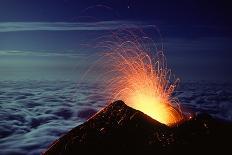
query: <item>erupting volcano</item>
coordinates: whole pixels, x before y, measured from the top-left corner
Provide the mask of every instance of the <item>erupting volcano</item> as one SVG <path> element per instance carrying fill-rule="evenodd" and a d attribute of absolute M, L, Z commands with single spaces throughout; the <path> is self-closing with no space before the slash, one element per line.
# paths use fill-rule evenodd
<path fill-rule="evenodd" d="M 215 120 L 207 114 L 197 115 L 188 119 L 181 110 L 178 100 L 172 95 L 179 81 L 179 80 L 172 77 L 171 70 L 168 69 L 166 59 L 163 52 L 163 48 L 159 50 L 154 42 L 149 38 L 142 35 L 137 35 L 128 30 L 122 32 L 114 33 L 109 40 L 100 42 L 98 46 L 108 48 L 104 53 L 106 60 L 104 63 L 109 70 L 106 74 L 110 78 L 105 80 L 106 90 L 110 95 L 109 100 L 110 104 L 89 119 L 84 123 L 74 128 L 51 145 L 44 155 L 74 155 L 80 152 L 88 154 L 102 154 L 106 153 L 113 154 L 125 154 L 126 151 L 130 154 L 139 154 L 179 153 L 186 149 L 197 154 L 202 153 L 202 151 L 212 152 L 219 151 L 226 151 L 228 143 L 225 142 L 224 139 L 230 140 L 232 124 Z"/>
<path fill-rule="evenodd" d="M 163 52 L 163 49 L 158 51 L 155 43 L 150 41 L 151 39 L 142 35 L 142 36 L 137 35 L 129 31 L 123 31 L 117 35 L 115 34 L 111 37 L 115 39 L 107 43 L 111 51 L 106 51 L 106 56 L 108 64 L 111 68 L 111 72 L 113 75 L 108 81 L 107 87 L 108 91 L 112 94 L 111 98 L 111 102 L 118 100 L 122 100 L 129 106 L 135 109 L 139 110 L 148 115 L 154 119 L 162 123 L 167 125 L 171 125 L 181 121 L 183 118 L 182 113 L 179 106 L 178 100 L 174 97 L 172 95 L 180 79 L 172 79 L 171 69 L 168 69 L 165 56 Z"/>

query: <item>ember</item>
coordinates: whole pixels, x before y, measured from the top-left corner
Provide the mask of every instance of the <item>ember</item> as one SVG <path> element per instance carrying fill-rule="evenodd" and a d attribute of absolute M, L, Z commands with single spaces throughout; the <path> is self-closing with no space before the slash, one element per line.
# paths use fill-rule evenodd
<path fill-rule="evenodd" d="M 110 102 L 117 100 L 122 100 L 129 106 L 133 108 L 141 111 L 158 121 L 167 125 L 171 125 L 180 122 L 183 118 L 182 113 L 179 107 L 179 102 L 172 95 L 180 79 L 172 79 L 171 71 L 167 66 L 166 59 L 164 55 L 163 50 L 157 51 L 152 51 L 152 49 L 157 49 L 151 46 L 156 46 L 154 42 L 148 41 L 149 39 L 146 37 L 134 34 L 128 30 L 127 32 L 122 31 L 119 35 L 115 34 L 112 36 L 113 40 L 107 43 L 110 49 L 106 51 L 107 65 L 111 67 L 111 73 L 114 75 L 109 80 L 107 84 L 108 92 L 111 92 L 112 96 Z M 154 55 L 153 52 L 157 52 Z"/>

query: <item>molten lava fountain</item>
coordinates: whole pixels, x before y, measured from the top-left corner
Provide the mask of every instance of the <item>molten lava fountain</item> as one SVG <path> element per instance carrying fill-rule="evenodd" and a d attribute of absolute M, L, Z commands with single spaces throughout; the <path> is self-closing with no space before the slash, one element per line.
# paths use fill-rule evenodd
<path fill-rule="evenodd" d="M 111 68 L 110 73 L 113 75 L 107 83 L 107 91 L 111 92 L 111 98 L 110 102 L 113 102 L 115 100 L 123 100 L 127 105 L 144 113 L 148 115 L 154 119 L 164 124 L 168 125 L 172 125 L 177 123 L 183 120 L 182 114 L 179 105 L 178 100 L 174 97 L 172 95 L 179 80 L 177 79 L 172 80 L 171 70 L 167 68 L 166 58 L 165 57 L 162 50 L 158 51 L 154 42 L 152 43 L 150 38 L 144 37 L 139 37 L 133 33 L 130 33 L 128 30 L 127 34 L 119 35 L 113 35 L 114 39 L 107 42 L 109 48 L 105 54 L 108 62 L 107 65 Z M 152 54 L 152 50 L 151 46 L 155 46 L 155 54 Z M 127 37 L 120 37 L 125 36 Z"/>

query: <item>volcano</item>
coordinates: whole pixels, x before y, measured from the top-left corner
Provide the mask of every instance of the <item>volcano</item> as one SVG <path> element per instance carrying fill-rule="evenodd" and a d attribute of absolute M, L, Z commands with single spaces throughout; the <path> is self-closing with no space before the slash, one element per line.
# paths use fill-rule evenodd
<path fill-rule="evenodd" d="M 128 153 L 133 154 L 142 153 L 140 154 L 175 153 L 199 153 L 206 152 L 204 153 L 216 152 L 218 153 L 229 152 L 230 141 L 232 137 L 231 131 L 232 127 L 232 123 L 216 119 L 206 114 L 198 114 L 188 120 L 179 123 L 172 126 L 168 126 L 157 121 L 145 114 L 128 106 L 122 101 L 117 101 L 110 104 L 89 119 L 84 123 L 76 127 L 54 142 L 43 154 L 46 155 L 72 155 L 80 153 L 91 154 L 89 153 L 100 154 L 123 154 Z"/>

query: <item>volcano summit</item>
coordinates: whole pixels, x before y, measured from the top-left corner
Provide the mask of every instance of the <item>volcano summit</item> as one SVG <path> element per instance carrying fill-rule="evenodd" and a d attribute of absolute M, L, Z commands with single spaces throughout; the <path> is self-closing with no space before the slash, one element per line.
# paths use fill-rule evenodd
<path fill-rule="evenodd" d="M 76 127 L 56 141 L 49 148 L 43 155 L 72 155 L 80 153 L 80 152 L 89 154 L 92 153 L 105 153 L 116 154 L 128 152 L 131 153 L 141 153 L 145 154 L 156 153 L 183 153 L 187 150 L 195 153 L 210 152 L 216 152 L 220 153 L 229 151 L 229 145 L 228 141 L 232 138 L 231 130 L 232 128 L 232 124 L 228 122 L 224 122 L 213 118 L 206 114 L 200 114 L 195 116 L 191 119 L 184 121 L 172 126 L 168 126 L 155 120 L 143 113 L 128 106 L 123 101 L 117 101 L 112 103 L 96 114 L 87 121 L 81 125 Z"/>

